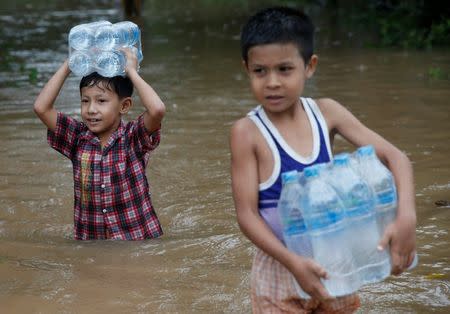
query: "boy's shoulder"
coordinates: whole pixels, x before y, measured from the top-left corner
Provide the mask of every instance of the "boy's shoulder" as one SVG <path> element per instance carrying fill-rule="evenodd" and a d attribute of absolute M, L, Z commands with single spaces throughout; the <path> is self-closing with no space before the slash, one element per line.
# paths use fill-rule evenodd
<path fill-rule="evenodd" d="M 340 105 L 338 102 L 331 98 L 323 97 L 324 98 L 319 98 L 313 99 L 314 101 L 317 105 L 319 109 L 323 112 L 329 110 L 333 110 L 335 107 Z"/>
<path fill-rule="evenodd" d="M 335 125 L 340 123 L 342 120 L 347 118 L 347 114 L 348 112 L 340 103 L 335 100 L 331 98 L 319 98 L 314 100 L 316 105 L 321 114 L 327 122 L 329 128 L 333 129 Z"/>
<path fill-rule="evenodd" d="M 261 140 L 261 135 L 259 130 L 254 121 L 252 121 L 250 117 L 247 115 L 239 119 L 234 122 L 231 128 L 230 140 L 231 146 L 232 151 L 250 150 L 254 150 L 256 146 Z"/>
<path fill-rule="evenodd" d="M 342 118 L 345 118 L 346 116 L 349 112 L 342 104 L 335 100 L 331 98 L 318 98 L 320 99 L 316 99 L 316 101 L 317 105 L 323 116 L 327 119 L 334 120 L 338 120 Z"/>
<path fill-rule="evenodd" d="M 234 122 L 231 129 L 231 135 L 234 136 L 238 136 L 243 139 L 248 138 L 253 132 L 257 131 L 257 128 L 255 124 L 250 118 L 247 114 L 246 116 L 242 117 Z"/>

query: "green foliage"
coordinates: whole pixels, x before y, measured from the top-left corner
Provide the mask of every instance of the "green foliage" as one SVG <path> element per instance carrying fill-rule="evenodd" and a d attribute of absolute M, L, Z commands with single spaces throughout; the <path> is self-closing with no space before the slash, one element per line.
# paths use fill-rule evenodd
<path fill-rule="evenodd" d="M 29 82 L 32 84 L 36 84 L 38 80 L 38 70 L 35 68 L 31 68 L 30 70 L 29 68 L 28 79 L 29 77 Z"/>
<path fill-rule="evenodd" d="M 432 79 L 449 79 L 450 77 L 449 73 L 446 73 L 442 68 L 438 67 L 430 67 L 428 71 L 428 77 Z"/>
<path fill-rule="evenodd" d="M 434 46 L 450 46 L 450 18 L 444 10 L 440 10 L 439 3 L 420 1 L 380 1 L 390 6 L 382 7 L 375 7 L 376 21 L 381 46 L 399 47 L 408 48 L 430 48 Z"/>
<path fill-rule="evenodd" d="M 12 68 L 11 64 L 14 62 L 14 58 L 11 56 L 7 50 L 4 50 L 0 52 L 0 70 L 3 71 L 11 70 Z"/>
<path fill-rule="evenodd" d="M 410 49 L 429 49 L 433 47 L 450 47 L 450 6 L 445 6 L 442 1 L 432 0 L 359 0 L 350 1 L 328 0 L 326 4 L 326 10 L 333 18 L 334 25 L 344 34 L 349 33 L 354 34 L 353 38 L 362 40 L 364 46 L 377 47 L 398 47 Z"/>
<path fill-rule="evenodd" d="M 0 51 L 0 71 L 8 72 L 12 73 L 17 72 L 28 76 L 28 82 L 31 84 L 37 84 L 38 80 L 39 73 L 37 68 L 30 68 L 26 66 L 26 61 L 14 56 L 10 53 L 9 49 L 5 49 Z M 18 84 L 14 80 L 4 83 L 8 86 L 15 86 Z"/>
<path fill-rule="evenodd" d="M 421 28 L 414 23 L 414 19 L 394 17 L 387 17 L 378 19 L 379 28 L 380 42 L 381 46 L 393 46 L 407 48 L 430 48 L 434 46 L 449 46 L 450 23 L 450 19 L 435 23 L 429 28 Z"/>
<path fill-rule="evenodd" d="M 427 38 L 428 40 L 428 46 L 437 45 L 449 46 L 450 44 L 450 18 L 447 18 L 440 23 L 433 24 Z"/>

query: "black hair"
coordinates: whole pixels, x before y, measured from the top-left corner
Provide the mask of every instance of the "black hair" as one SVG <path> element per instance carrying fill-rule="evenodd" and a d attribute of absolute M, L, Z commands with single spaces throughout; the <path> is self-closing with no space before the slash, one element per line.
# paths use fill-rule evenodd
<path fill-rule="evenodd" d="M 241 52 L 243 60 L 248 63 L 248 52 L 253 46 L 277 43 L 283 44 L 292 43 L 297 46 L 306 65 L 308 63 L 313 53 L 314 39 L 314 26 L 310 18 L 304 13 L 293 8 L 285 7 L 269 7 L 258 12 L 249 19 L 242 29 L 241 34 Z"/>
<path fill-rule="evenodd" d="M 83 87 L 87 87 L 98 86 L 101 82 L 108 89 L 116 93 L 119 97 L 120 100 L 126 97 L 131 97 L 133 90 L 133 84 L 129 78 L 121 76 L 107 77 L 102 76 L 96 72 L 95 72 L 83 77 L 80 82 L 80 94 Z"/>

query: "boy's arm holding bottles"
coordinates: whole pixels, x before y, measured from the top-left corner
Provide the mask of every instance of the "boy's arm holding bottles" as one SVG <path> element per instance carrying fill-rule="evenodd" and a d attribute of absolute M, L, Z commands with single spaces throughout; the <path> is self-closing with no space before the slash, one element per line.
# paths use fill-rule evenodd
<path fill-rule="evenodd" d="M 41 91 L 34 103 L 34 110 L 37 115 L 40 119 L 47 127 L 49 130 L 54 131 L 56 127 L 57 119 L 57 112 L 54 107 L 54 103 L 66 79 L 71 72 L 68 65 L 68 61 L 66 60 L 49 80 Z"/>
<path fill-rule="evenodd" d="M 126 65 L 125 72 L 132 82 L 138 93 L 142 103 L 146 110 L 144 114 L 144 123 L 148 132 L 151 133 L 159 129 L 165 113 L 165 106 L 161 99 L 151 86 L 141 77 L 137 71 L 138 67 L 138 60 L 135 53 L 133 53 L 131 49 L 127 48 L 122 49 L 126 56 Z"/>
<path fill-rule="evenodd" d="M 238 223 L 242 231 L 255 245 L 278 261 L 288 269 L 293 275 L 304 291 L 314 298 L 319 300 L 323 300 L 332 298 L 321 283 L 320 279 L 328 277 L 326 271 L 311 259 L 299 256 L 294 253 L 289 251 L 277 238 L 263 220 L 259 214 L 258 209 L 258 188 L 259 184 L 258 175 L 258 162 L 256 156 L 255 139 L 257 131 L 253 123 L 248 119 L 244 118 L 236 122 L 231 131 L 230 141 L 231 151 L 231 165 L 232 187 Z"/>
<path fill-rule="evenodd" d="M 378 157 L 390 170 L 394 176 L 397 188 L 398 198 L 398 205 L 396 221 L 387 228 L 380 242 L 380 249 L 383 249 L 390 245 L 391 258 L 392 264 L 392 274 L 397 275 L 401 274 L 413 261 L 415 254 L 416 245 L 415 236 L 416 224 L 415 197 L 412 165 L 408 157 L 396 147 L 379 135 L 361 123 L 357 118 L 341 105 L 335 101 L 330 99 L 319 99 L 317 102 L 327 122 L 331 134 L 339 134 L 355 146 L 373 145 L 376 151 Z"/>

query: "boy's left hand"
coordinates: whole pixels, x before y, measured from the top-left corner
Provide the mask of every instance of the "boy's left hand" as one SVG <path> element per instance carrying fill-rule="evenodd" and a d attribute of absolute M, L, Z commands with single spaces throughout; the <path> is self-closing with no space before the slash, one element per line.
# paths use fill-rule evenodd
<path fill-rule="evenodd" d="M 416 251 L 416 239 L 415 230 L 416 224 L 415 215 L 402 214 L 394 222 L 387 227 L 379 244 L 379 249 L 384 249 L 390 245 L 390 249 L 392 266 L 391 273 L 394 275 L 399 275 L 409 267 L 413 261 Z"/>
<path fill-rule="evenodd" d="M 135 53 L 131 48 L 125 47 L 127 48 L 121 48 L 120 50 L 124 53 L 126 58 L 126 62 L 125 73 L 127 74 L 131 71 L 137 71 L 138 67 L 138 61 Z"/>

